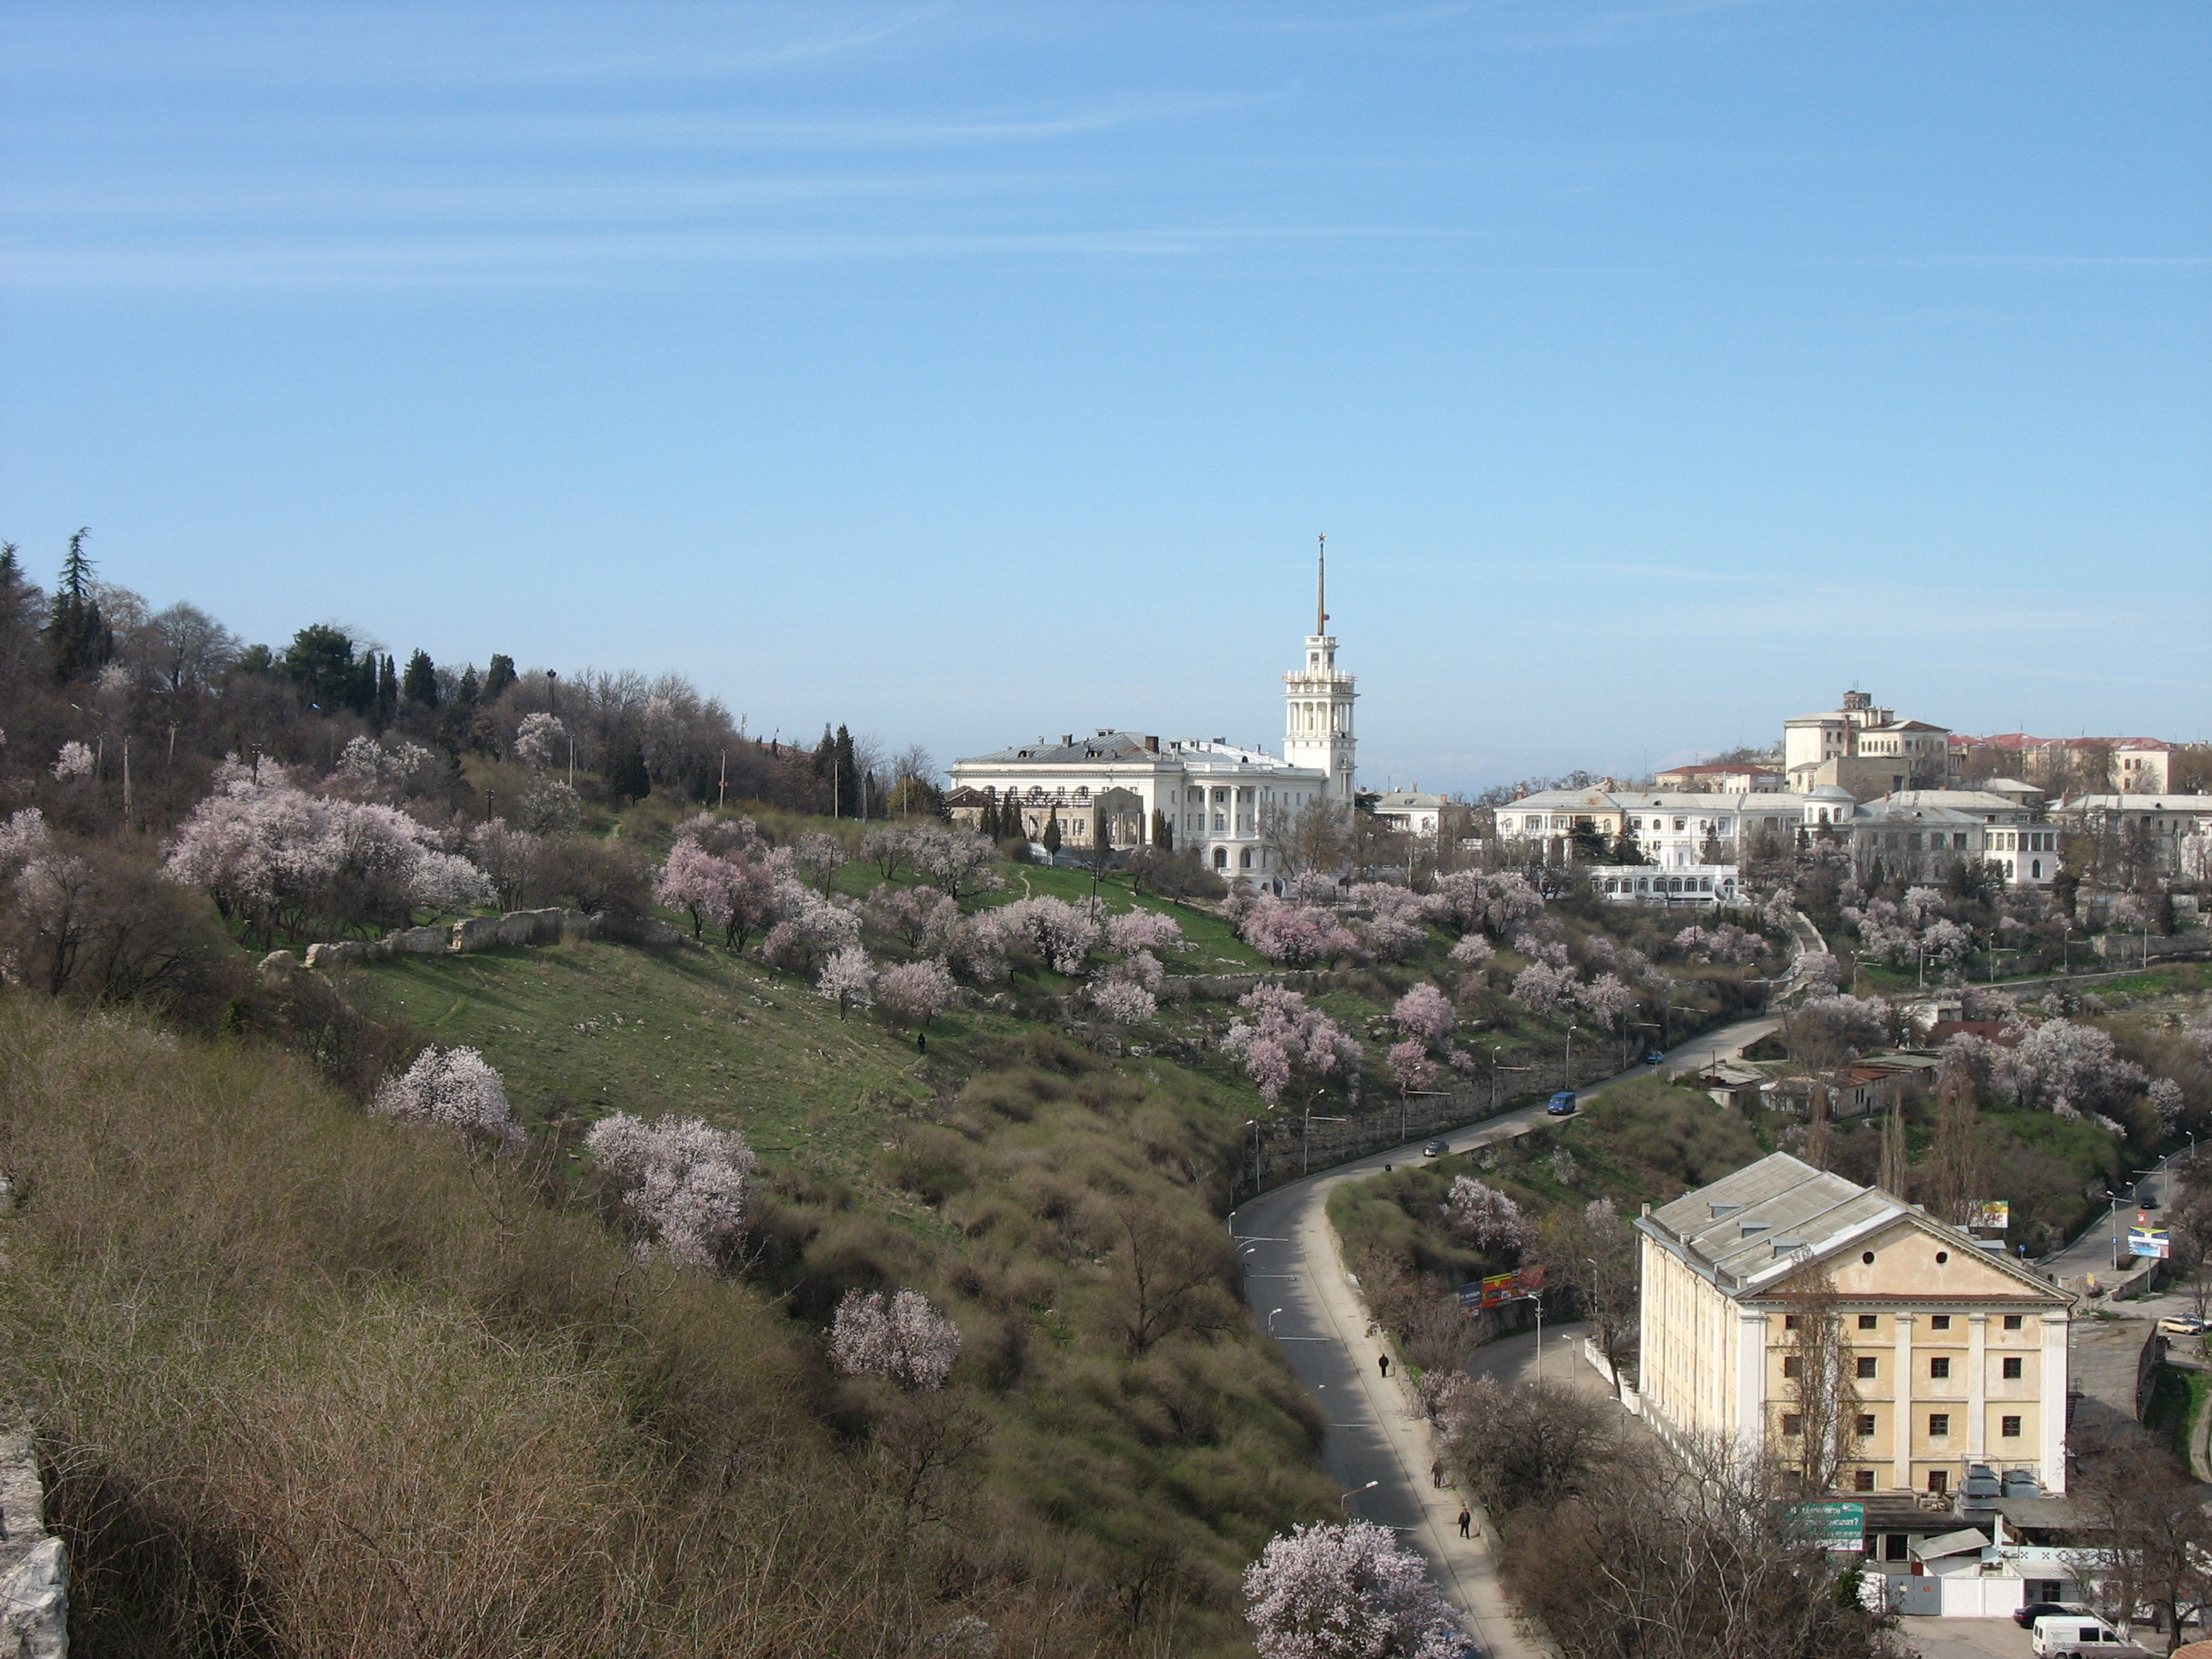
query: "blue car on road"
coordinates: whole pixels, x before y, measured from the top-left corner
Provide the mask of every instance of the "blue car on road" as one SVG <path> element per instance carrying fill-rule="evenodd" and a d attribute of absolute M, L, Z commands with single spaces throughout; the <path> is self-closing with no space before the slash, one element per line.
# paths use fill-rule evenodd
<path fill-rule="evenodd" d="M 1551 1096 L 1546 1108 L 1547 1114 L 1556 1116 L 1565 1116 L 1573 1115 L 1577 1112 L 1578 1105 L 1577 1095 L 1571 1090 L 1562 1090 Z"/>

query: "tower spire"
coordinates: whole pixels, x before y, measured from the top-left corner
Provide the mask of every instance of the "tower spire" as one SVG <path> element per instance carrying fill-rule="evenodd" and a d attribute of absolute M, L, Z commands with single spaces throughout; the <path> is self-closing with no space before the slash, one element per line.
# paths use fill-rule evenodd
<path fill-rule="evenodd" d="M 1326 533 L 1321 533 L 1318 537 L 1319 548 L 1317 567 L 1316 636 L 1326 635 L 1328 618 L 1325 607 Z"/>

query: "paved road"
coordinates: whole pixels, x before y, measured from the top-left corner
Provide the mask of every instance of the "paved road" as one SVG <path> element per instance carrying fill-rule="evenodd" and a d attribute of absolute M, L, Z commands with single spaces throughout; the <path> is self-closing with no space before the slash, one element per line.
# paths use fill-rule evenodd
<path fill-rule="evenodd" d="M 1425 1425 L 1396 1371 L 1385 1379 L 1376 1361 L 1388 1351 L 1342 1261 L 1325 1212 L 1328 1195 L 1338 1184 L 1379 1173 L 1385 1164 L 1419 1161 L 1419 1141 L 1346 1163 L 1260 1196 L 1231 1214 L 1228 1223 L 1244 1267 L 1247 1304 L 1281 1344 L 1291 1366 L 1322 1406 L 1328 1424 L 1322 1466 L 1340 1483 L 1347 1513 L 1400 1529 L 1429 1559 L 1443 1591 L 1493 1659 L 1538 1659 L 1550 1650 L 1519 1630 L 1499 1584 L 1487 1526 L 1468 1540 L 1457 1536 L 1458 1493 L 1434 1487 L 1430 1475 L 1435 1455 Z M 1763 1017 L 1736 1022 L 1685 1043 L 1668 1054 L 1663 1069 L 1670 1074 L 1738 1053 L 1777 1027 L 1777 1019 Z M 1550 1120 L 1538 1103 L 1439 1136 L 1461 1152 L 1514 1137 Z M 1624 1080 L 1651 1075 L 1651 1067 L 1638 1066 L 1578 1091 L 1586 1097 Z"/>
<path fill-rule="evenodd" d="M 2141 1264 L 2124 1257 L 2126 1265 L 2115 1269 L 2115 1240 L 2124 1251 L 2127 1231 L 2136 1212 L 2134 1203 L 2115 1201 L 2072 1245 L 2041 1261 L 2039 1266 L 2073 1288 L 2081 1288 L 2081 1281 L 2087 1275 L 2096 1275 L 2100 1284 L 2106 1284 Z M 2183 1152 L 2170 1155 L 2139 1182 L 2140 1188 L 2148 1189 L 2158 1199 L 2158 1206 L 2148 1212 L 2152 1225 L 2160 1225 L 2178 1188 L 2169 1165 Z"/>

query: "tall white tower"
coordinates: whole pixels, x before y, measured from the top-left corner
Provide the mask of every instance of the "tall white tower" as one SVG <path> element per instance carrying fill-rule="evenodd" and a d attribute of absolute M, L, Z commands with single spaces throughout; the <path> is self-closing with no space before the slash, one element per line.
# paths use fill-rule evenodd
<path fill-rule="evenodd" d="M 1335 638 L 1329 634 L 1325 592 L 1325 536 L 1321 537 L 1317 571 L 1316 632 L 1306 639 L 1304 668 L 1284 676 L 1286 716 L 1285 759 L 1292 765 L 1322 770 L 1329 779 L 1326 798 L 1350 807 L 1356 788 L 1355 737 L 1353 728 L 1354 677 L 1335 666 Z"/>

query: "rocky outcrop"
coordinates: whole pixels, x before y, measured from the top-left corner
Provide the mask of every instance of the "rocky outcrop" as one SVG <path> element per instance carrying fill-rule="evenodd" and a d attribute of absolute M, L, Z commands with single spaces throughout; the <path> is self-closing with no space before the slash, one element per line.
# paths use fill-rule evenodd
<path fill-rule="evenodd" d="M 0 1436 L 0 1659 L 64 1659 L 67 1652 L 67 1563 L 61 1540 L 47 1533 L 43 1522 L 43 1496 L 33 1443 L 28 1433 L 18 1431 Z"/>

